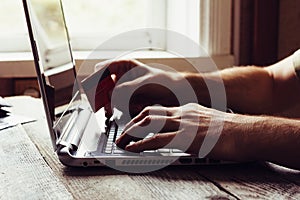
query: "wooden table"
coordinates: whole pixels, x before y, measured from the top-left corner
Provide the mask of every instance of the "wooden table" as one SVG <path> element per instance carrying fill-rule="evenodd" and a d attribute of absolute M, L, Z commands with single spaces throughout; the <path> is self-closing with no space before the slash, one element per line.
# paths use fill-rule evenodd
<path fill-rule="evenodd" d="M 159 171 L 145 174 L 129 174 L 106 168 L 72 168 L 66 167 L 61 164 L 53 151 L 47 129 L 41 101 L 30 97 L 12 97 L 7 99 L 13 106 L 13 112 L 37 118 L 36 122 L 16 126 L 0 132 L 0 195 L 1 199 L 300 199 L 300 172 L 291 170 L 270 164 L 250 163 L 221 166 L 177 167 L 168 167 Z"/>

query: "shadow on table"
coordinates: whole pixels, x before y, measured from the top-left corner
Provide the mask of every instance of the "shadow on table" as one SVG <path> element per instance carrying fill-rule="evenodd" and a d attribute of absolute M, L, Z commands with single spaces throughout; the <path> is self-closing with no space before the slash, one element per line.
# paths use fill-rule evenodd
<path fill-rule="evenodd" d="M 123 175 L 127 175 L 133 178 L 137 176 L 141 176 L 155 178 L 166 178 L 174 180 L 183 180 L 188 181 L 199 180 L 199 178 L 206 179 L 207 181 L 211 181 L 224 182 L 224 181 L 239 182 L 242 180 L 246 180 L 253 183 L 258 182 L 262 183 L 266 182 L 271 183 L 280 183 L 284 184 L 288 182 L 294 183 L 300 186 L 300 171 L 290 170 L 286 170 L 275 168 L 271 165 L 264 163 L 259 163 L 253 162 L 251 163 L 242 163 L 221 165 L 193 166 L 169 166 L 159 170 L 147 173 L 128 173 L 105 167 L 76 168 L 69 167 L 65 167 L 63 170 L 64 175 L 69 176 L 104 176 Z"/>

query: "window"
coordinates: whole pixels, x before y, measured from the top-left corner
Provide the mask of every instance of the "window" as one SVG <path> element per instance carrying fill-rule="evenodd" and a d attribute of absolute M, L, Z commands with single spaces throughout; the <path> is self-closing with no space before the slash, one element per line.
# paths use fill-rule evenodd
<path fill-rule="evenodd" d="M 74 49 L 81 50 L 88 50 L 96 48 L 111 37 L 131 30 L 147 28 L 153 27 L 158 28 L 165 28 L 165 8 L 166 0 L 85 0 L 77 0 L 76 4 L 73 0 L 63 0 L 68 27 L 72 38 L 72 45 Z M 116 41 L 114 46 L 103 46 L 102 49 L 109 50 L 130 49 L 132 43 L 143 43 L 147 44 L 149 40 L 150 33 L 146 31 L 138 35 L 135 35 L 131 38 L 122 38 L 122 40 Z M 164 41 L 158 41 L 159 39 L 163 40 L 165 38 L 161 37 L 154 41 L 163 45 Z M 153 38 L 150 38 L 153 41 Z"/>
<path fill-rule="evenodd" d="M 74 0 L 62 0 L 71 39 L 74 50 L 90 50 L 95 48 L 104 41 L 112 36 L 135 29 L 148 28 L 158 28 L 172 30 L 183 34 L 187 36 L 203 46 L 211 55 L 225 55 L 230 54 L 231 20 L 231 0 L 189 0 L 187 1 L 177 0 Z M 22 4 L 20 0 L 1 0 L 0 15 L 0 51 L 4 52 L 15 51 L 30 51 Z M 107 50 L 130 49 L 132 44 L 149 44 L 150 41 L 163 49 L 166 49 L 177 43 L 166 35 L 153 35 L 146 31 L 132 37 L 126 38 L 126 33 L 123 39 L 108 46 L 102 46 L 103 50 Z M 50 31 L 52 33 L 51 37 L 55 38 L 55 29 L 60 26 L 55 20 L 55 12 L 51 4 L 52 0 L 31 0 L 37 3 L 47 6 L 41 6 L 39 18 L 43 19 L 42 25 L 46 31 Z"/>
<path fill-rule="evenodd" d="M 2 52 L 21 51 L 29 51 L 30 48 L 28 40 L 28 36 L 26 35 L 27 29 L 25 22 L 25 19 L 23 11 L 22 2 L 18 0 L 1 0 L 0 13 L 0 51 Z"/>
<path fill-rule="evenodd" d="M 166 0 L 77 0 L 62 0 L 64 5 L 65 15 L 72 43 L 73 50 L 92 50 L 112 36 L 131 30 L 151 27 L 160 28 L 165 28 L 165 8 Z M 23 13 L 22 2 L 17 0 L 2 0 L 0 10 L 0 19 L 1 29 L 0 36 L 1 44 L 0 51 L 21 51 L 30 50 L 27 37 L 27 30 Z M 49 39 L 53 41 L 57 40 L 55 33 L 60 31 L 62 25 L 57 18 L 57 2 L 49 0 L 32 0 L 37 8 L 37 14 L 43 28 Z M 118 49 L 129 49 L 132 42 L 140 42 L 144 43 L 149 41 L 149 34 L 138 35 L 130 38 L 125 38 L 121 44 L 118 40 L 116 46 L 103 47 L 107 50 Z M 157 37 L 155 42 L 164 45 L 164 38 Z M 22 44 L 18 41 L 22 40 Z M 7 16 L 13 16 L 8 18 Z"/>

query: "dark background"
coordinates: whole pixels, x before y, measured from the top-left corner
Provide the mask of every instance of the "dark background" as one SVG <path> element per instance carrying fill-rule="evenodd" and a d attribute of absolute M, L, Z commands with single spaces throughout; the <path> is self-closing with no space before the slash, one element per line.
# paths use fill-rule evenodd
<path fill-rule="evenodd" d="M 233 7 L 233 35 L 232 39 L 233 45 L 233 53 L 235 56 L 235 65 L 269 65 L 291 54 L 296 50 L 300 48 L 300 0 L 234 0 Z"/>

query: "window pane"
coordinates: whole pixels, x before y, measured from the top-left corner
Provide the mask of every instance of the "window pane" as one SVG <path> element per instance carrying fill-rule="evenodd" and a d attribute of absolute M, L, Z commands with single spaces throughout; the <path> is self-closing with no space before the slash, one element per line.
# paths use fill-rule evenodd
<path fill-rule="evenodd" d="M 96 36 L 101 37 L 109 37 L 118 33 L 138 28 L 146 27 L 146 5 L 148 0 L 74 0 L 63 0 L 63 4 L 68 27 L 71 37 L 92 37 Z M 60 7 L 58 6 L 56 1 L 48 0 L 32 0 L 33 4 L 34 4 L 38 19 L 48 36 L 53 40 L 59 40 L 59 34 L 56 35 L 57 30 L 59 32 L 63 27 L 60 14 Z"/>
<path fill-rule="evenodd" d="M 165 28 L 160 24 L 164 24 L 165 19 L 161 13 L 165 12 L 164 8 L 165 0 L 62 0 L 73 47 L 77 49 L 83 48 L 88 49 L 96 48 L 95 43 L 99 45 L 102 42 L 117 34 L 136 29 L 150 27 L 156 27 Z M 29 45 L 24 14 L 22 6 L 22 1 L 18 0 L 0 0 L 0 40 L 1 44 L 0 51 L 10 51 L 19 50 L 24 51 L 24 49 L 30 50 Z M 59 39 L 55 32 L 62 30 L 62 24 L 58 21 L 56 1 L 48 0 L 31 0 L 35 6 L 37 14 L 40 24 L 51 43 L 56 43 Z M 140 42 L 142 38 L 138 38 Z M 150 39 L 145 37 L 145 40 Z M 85 45 L 87 47 L 80 47 Z"/>
<path fill-rule="evenodd" d="M 26 26 L 25 22 L 23 9 L 22 5 L 22 1 L 18 0 L 1 0 L 0 3 L 1 4 L 0 9 L 0 14 L 1 12 L 0 19 L 0 25 L 1 23 L 0 30 L 0 36 L 17 35 L 24 35 L 27 29 Z"/>
<path fill-rule="evenodd" d="M 69 32 L 74 36 L 79 35 L 100 35 L 111 36 L 111 34 L 115 34 L 120 32 L 127 31 L 138 28 L 146 27 L 147 19 L 147 2 L 148 0 L 80 0 L 63 0 L 64 8 L 68 22 Z"/>
<path fill-rule="evenodd" d="M 27 29 L 24 14 L 22 5 L 22 1 L 18 0 L 0 0 L 0 51 L 13 51 L 18 50 L 22 51 L 29 50 L 29 43 L 27 34 Z"/>
<path fill-rule="evenodd" d="M 76 49 L 92 49 L 97 47 L 110 38 L 119 34 L 137 29 L 155 27 L 165 28 L 165 16 L 160 14 L 165 12 L 164 8 L 165 0 L 63 0 L 63 3 L 70 35 L 72 39 L 72 46 Z M 130 39 L 123 39 L 117 42 L 120 45 L 110 45 L 110 48 L 102 47 L 106 49 L 119 49 L 130 48 L 130 42 L 141 41 L 148 41 L 147 35 L 143 35 L 138 36 L 134 36 Z M 156 13 L 160 18 L 155 17 Z M 132 41 L 133 37 L 137 40 Z"/>

